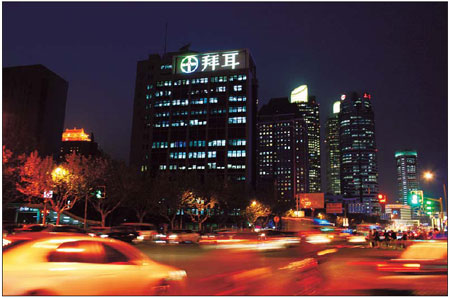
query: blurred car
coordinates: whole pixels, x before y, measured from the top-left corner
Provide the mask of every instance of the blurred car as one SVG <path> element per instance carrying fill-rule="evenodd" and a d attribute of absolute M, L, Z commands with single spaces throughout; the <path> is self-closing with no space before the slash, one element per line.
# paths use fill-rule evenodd
<path fill-rule="evenodd" d="M 260 236 L 264 238 L 264 240 L 269 241 L 280 242 L 285 244 L 285 246 L 292 246 L 300 243 L 300 237 L 298 233 L 296 232 L 283 231 L 271 230 L 265 230 L 260 232 Z"/>
<path fill-rule="evenodd" d="M 34 224 L 30 225 L 26 225 L 21 228 L 15 230 L 15 233 L 34 232 L 47 232 L 68 233 L 74 233 L 87 234 L 87 231 L 79 227 L 70 225 L 53 225 Z"/>
<path fill-rule="evenodd" d="M 88 235 L 92 236 L 107 237 L 108 237 L 108 233 L 111 231 L 111 227 L 89 227 L 88 231 Z"/>
<path fill-rule="evenodd" d="M 130 243 L 137 241 L 137 237 L 139 236 L 138 232 L 129 226 L 116 226 L 114 227 L 94 227 L 89 229 L 88 235 L 93 236 L 97 236 L 103 238 L 111 238 L 119 240 Z"/>
<path fill-rule="evenodd" d="M 153 261 L 144 254 L 132 246 L 114 239 L 85 236 L 78 234 L 55 234 L 45 232 L 41 233 L 23 233 L 3 240 L 3 295 L 73 295 L 82 296 L 89 295 L 93 296 L 104 295 L 144 295 L 177 294 L 178 288 L 183 288 L 186 276 L 185 271 Z"/>
<path fill-rule="evenodd" d="M 377 290 L 400 291 L 404 294 L 413 295 L 447 295 L 448 287 L 448 275 L 447 242 L 431 240 L 429 241 L 414 241 L 398 258 L 377 264 L 377 269 L 381 275 L 377 280 L 378 285 Z M 372 290 L 372 294 L 381 294 Z"/>
<path fill-rule="evenodd" d="M 185 242 L 194 243 L 198 243 L 200 239 L 200 234 L 192 231 L 193 230 L 173 230 L 167 234 L 165 239 L 167 243 L 187 243 Z"/>
<path fill-rule="evenodd" d="M 156 226 L 152 224 L 146 223 L 122 223 L 121 226 L 125 226 L 130 227 L 137 231 L 139 235 L 137 239 L 140 241 L 149 240 L 154 240 L 156 235 L 158 234 Z"/>
<path fill-rule="evenodd" d="M 416 241 L 403 252 L 398 259 L 392 259 L 385 263 L 381 263 L 377 265 L 379 271 L 387 272 L 406 273 L 417 273 L 415 274 L 432 273 L 438 274 L 447 273 L 448 269 L 447 252 L 447 242 L 445 242 L 430 240 L 432 241 Z"/>

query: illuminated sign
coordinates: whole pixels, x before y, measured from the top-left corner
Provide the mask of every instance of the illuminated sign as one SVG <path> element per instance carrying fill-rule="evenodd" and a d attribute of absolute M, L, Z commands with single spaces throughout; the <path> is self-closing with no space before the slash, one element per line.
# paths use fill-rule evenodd
<path fill-rule="evenodd" d="M 302 102 L 307 102 L 308 100 L 308 90 L 307 85 L 301 85 L 293 90 L 291 93 L 290 101 L 291 103 Z"/>
<path fill-rule="evenodd" d="M 324 208 L 324 193 L 300 193 L 300 204 L 301 208 L 320 209 Z"/>
<path fill-rule="evenodd" d="M 338 114 L 340 111 L 340 101 L 336 101 L 333 105 L 333 112 L 334 114 Z"/>
<path fill-rule="evenodd" d="M 70 129 L 66 129 L 66 130 L 62 135 L 62 141 L 84 141 L 88 142 L 91 141 L 88 134 L 85 133 L 83 128 L 81 129 L 77 129 L 75 128 L 71 130 Z"/>
<path fill-rule="evenodd" d="M 335 213 L 339 214 L 342 213 L 342 203 L 327 203 L 326 206 L 326 213 L 329 214 Z"/>
<path fill-rule="evenodd" d="M 43 198 L 52 198 L 53 196 L 53 191 L 44 191 L 43 196 Z"/>
<path fill-rule="evenodd" d="M 216 52 L 208 53 L 194 54 L 178 56 L 174 56 L 174 65 L 176 66 L 174 72 L 177 74 L 188 74 L 206 72 L 222 71 L 227 70 L 243 69 L 248 67 L 246 50 L 237 50 L 235 51 Z"/>
<path fill-rule="evenodd" d="M 363 98 L 368 98 L 370 100 L 371 99 L 371 95 L 365 92 L 363 96 Z"/>

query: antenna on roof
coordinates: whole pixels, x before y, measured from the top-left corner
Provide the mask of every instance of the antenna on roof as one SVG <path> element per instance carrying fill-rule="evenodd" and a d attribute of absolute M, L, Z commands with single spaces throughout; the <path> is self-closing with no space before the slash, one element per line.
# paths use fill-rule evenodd
<path fill-rule="evenodd" d="M 164 54 L 166 54 L 167 38 L 167 34 L 168 22 L 166 22 L 165 27 L 165 35 L 164 50 Z"/>

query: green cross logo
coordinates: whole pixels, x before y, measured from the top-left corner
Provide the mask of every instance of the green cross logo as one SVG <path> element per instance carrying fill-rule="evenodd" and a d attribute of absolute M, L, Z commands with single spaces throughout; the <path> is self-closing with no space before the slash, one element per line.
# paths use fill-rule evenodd
<path fill-rule="evenodd" d="M 182 72 L 187 73 L 191 73 L 195 71 L 198 68 L 199 64 L 198 59 L 194 56 L 186 56 L 186 57 L 182 59 L 180 66 Z"/>

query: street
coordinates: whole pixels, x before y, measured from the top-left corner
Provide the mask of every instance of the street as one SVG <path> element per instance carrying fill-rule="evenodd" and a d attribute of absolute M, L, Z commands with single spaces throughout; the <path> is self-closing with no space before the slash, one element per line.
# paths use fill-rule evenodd
<path fill-rule="evenodd" d="M 186 288 L 181 295 L 407 295 L 420 294 L 420 290 L 407 288 L 401 283 L 391 284 L 383 280 L 383 275 L 376 271 L 376 263 L 398 257 L 402 251 L 391 249 L 379 249 L 365 248 L 360 245 L 314 245 L 303 243 L 298 246 L 276 251 L 252 251 L 248 250 L 238 251 L 191 244 L 168 245 L 142 244 L 136 246 L 155 261 L 171 265 L 186 270 L 188 277 Z M 432 294 L 437 295 L 446 294 L 446 280 L 442 276 L 433 279 L 437 283 Z M 304 267 L 313 264 L 313 258 L 318 261 L 317 267 Z"/>

